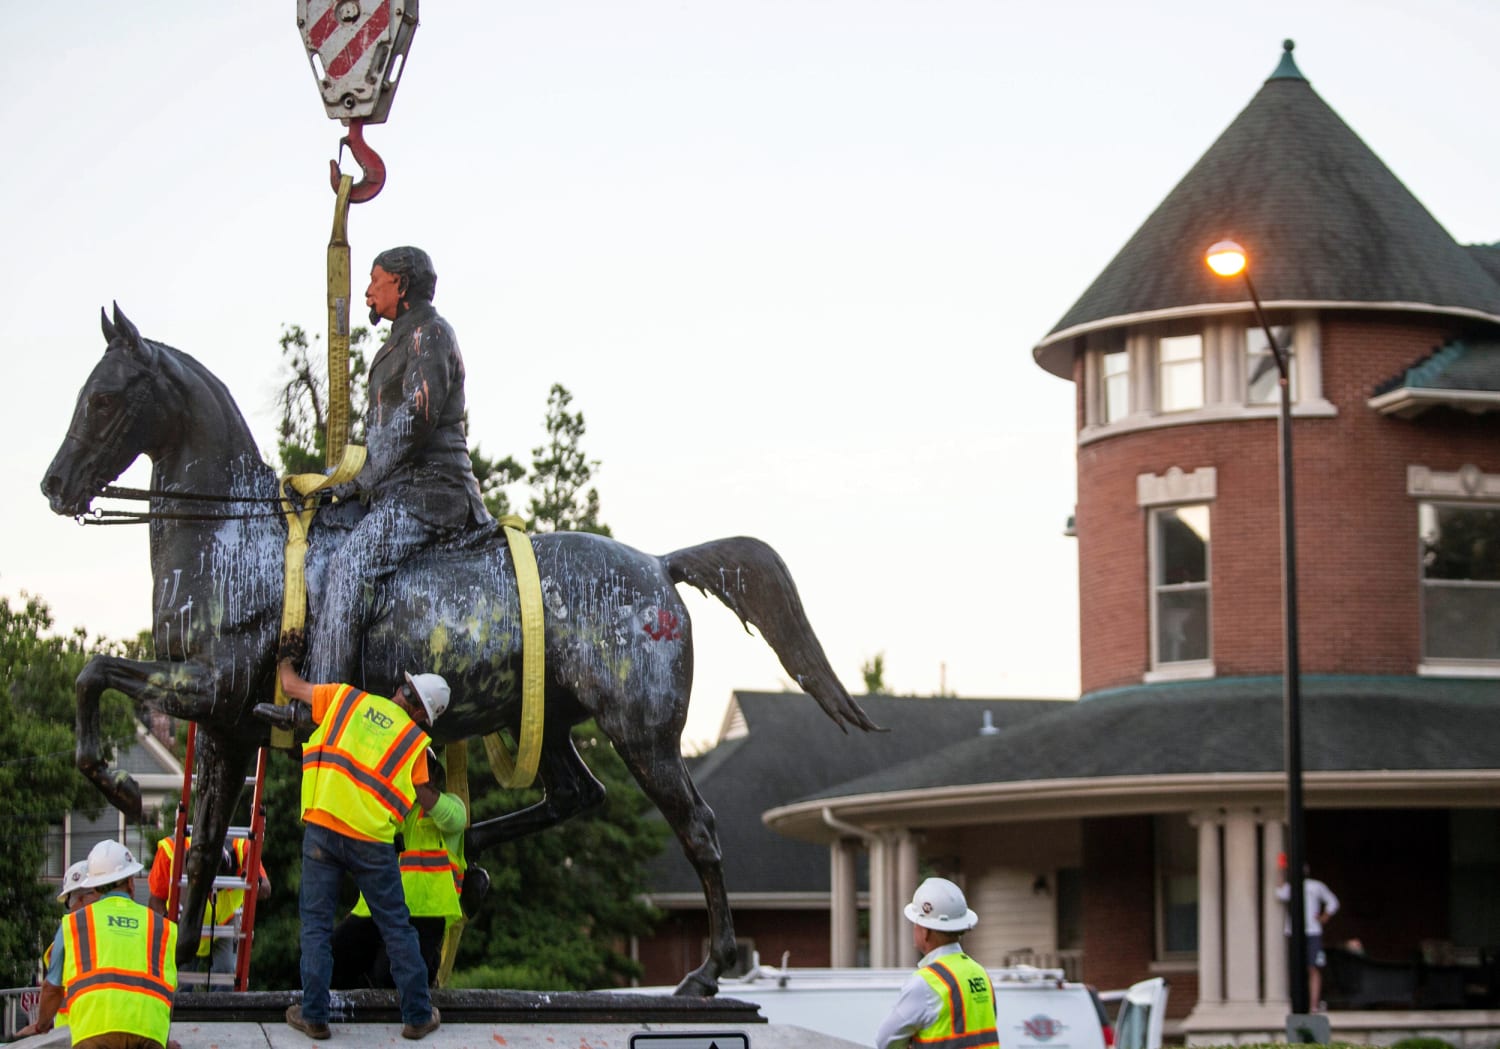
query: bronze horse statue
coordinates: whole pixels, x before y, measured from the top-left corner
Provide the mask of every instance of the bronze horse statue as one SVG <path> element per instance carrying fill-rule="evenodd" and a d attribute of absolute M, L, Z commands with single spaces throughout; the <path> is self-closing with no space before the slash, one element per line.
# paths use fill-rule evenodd
<path fill-rule="evenodd" d="M 41 485 L 55 513 L 77 516 L 142 453 L 153 461 L 149 524 L 156 662 L 96 655 L 77 678 L 77 765 L 117 809 L 139 817 L 140 790 L 128 773 L 108 767 L 100 752 L 99 697 L 107 687 L 199 726 L 200 777 L 179 948 L 183 961 L 193 954 L 228 823 L 268 728 L 251 710 L 272 695 L 283 588 L 284 518 L 275 510 L 280 486 L 223 383 L 190 355 L 142 337 L 116 305 L 112 319 L 100 312 L 107 349 L 80 392 L 69 429 Z M 593 717 L 671 827 L 702 882 L 710 926 L 708 957 L 678 985 L 678 994 L 713 995 L 736 950 L 713 813 L 698 794 L 679 754 L 692 676 L 692 623 L 674 584 L 687 583 L 713 595 L 763 635 L 794 680 L 841 726 L 876 729 L 835 676 L 801 606 L 794 583 L 776 552 L 759 540 L 733 537 L 655 557 L 596 534 L 556 532 L 533 537 L 545 608 L 545 722 L 538 777 L 544 798 L 527 808 L 475 824 L 466 835 L 467 854 L 543 829 L 601 802 L 604 791 L 571 744 L 570 727 Z M 441 672 L 453 686 L 453 704 L 432 730 L 437 742 L 452 742 L 505 729 L 516 735 L 520 719 L 521 625 L 514 573 L 505 541 L 493 536 L 424 551 L 375 587 L 363 650 L 363 688 L 391 696 L 405 667 Z M 337 532 L 314 528 L 308 562 L 310 588 Z M 223 498 L 210 511 L 190 496 Z"/>

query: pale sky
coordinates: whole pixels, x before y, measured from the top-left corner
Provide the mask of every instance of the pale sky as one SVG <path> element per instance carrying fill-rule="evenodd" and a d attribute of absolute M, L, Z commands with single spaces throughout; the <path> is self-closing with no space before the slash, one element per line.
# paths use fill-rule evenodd
<path fill-rule="evenodd" d="M 1076 546 L 1061 533 L 1075 499 L 1073 386 L 1037 368 L 1029 352 L 1258 90 L 1292 36 L 1299 66 L 1315 88 L 1462 243 L 1500 240 L 1498 5 L 1491 0 L 1064 3 L 898 0 L 427 0 L 389 121 L 366 134 L 389 168 L 385 191 L 350 211 L 356 296 L 375 252 L 405 242 L 427 248 L 440 274 L 436 304 L 456 328 L 467 364 L 471 435 L 487 451 L 530 459 L 552 382 L 565 383 L 586 418 L 604 517 L 621 541 L 656 554 L 734 533 L 768 540 L 786 559 L 836 672 L 858 693 L 861 663 L 884 651 L 891 691 L 979 696 L 1075 696 L 1078 686 Z M 324 255 L 334 206 L 326 170 L 343 130 L 326 116 L 296 30 L 294 0 L 241 3 L 2 0 L 8 44 L 0 78 L 5 310 L 0 341 L 20 380 L 0 423 L 7 510 L 0 553 L 0 594 L 39 593 L 65 628 L 128 636 L 149 623 L 150 583 L 143 529 L 84 529 L 51 514 L 37 486 L 64 433 L 77 391 L 103 349 L 97 309 L 116 299 L 145 335 L 192 353 L 225 379 L 269 455 L 281 323 L 323 328 Z M 786 677 L 769 649 L 715 602 L 691 592 L 698 666 L 687 738 L 698 746 L 714 738 L 732 689 L 781 689 Z"/>

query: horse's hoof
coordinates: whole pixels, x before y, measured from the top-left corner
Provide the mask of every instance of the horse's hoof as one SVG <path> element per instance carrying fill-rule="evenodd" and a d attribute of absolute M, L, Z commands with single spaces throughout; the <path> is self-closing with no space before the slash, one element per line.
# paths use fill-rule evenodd
<path fill-rule="evenodd" d="M 673 992 L 675 996 L 696 997 L 706 998 L 715 996 L 719 988 L 716 980 L 699 971 L 696 971 L 687 975 Z"/>
<path fill-rule="evenodd" d="M 132 821 L 142 820 L 143 810 L 142 799 L 140 787 L 128 772 L 120 770 L 114 773 L 108 788 L 104 791 L 110 803 Z"/>

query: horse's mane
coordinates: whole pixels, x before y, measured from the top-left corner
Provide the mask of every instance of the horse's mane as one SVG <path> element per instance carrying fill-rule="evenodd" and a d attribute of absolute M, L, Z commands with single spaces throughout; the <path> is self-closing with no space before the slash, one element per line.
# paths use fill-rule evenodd
<path fill-rule="evenodd" d="M 177 388 L 186 403 L 192 405 L 195 416 L 216 418 L 224 428 L 225 438 L 236 446 L 225 449 L 228 454 L 252 453 L 271 477 L 275 476 L 273 468 L 266 464 L 248 424 L 236 401 L 223 381 L 203 363 L 189 353 L 155 340 L 142 339 L 156 351 L 158 373 L 167 382 Z"/>

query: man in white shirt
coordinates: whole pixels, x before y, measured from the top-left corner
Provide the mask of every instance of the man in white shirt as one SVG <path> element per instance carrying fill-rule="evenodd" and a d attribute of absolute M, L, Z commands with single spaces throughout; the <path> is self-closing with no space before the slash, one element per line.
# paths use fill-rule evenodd
<path fill-rule="evenodd" d="M 1310 869 L 1304 864 L 1304 883 L 1306 958 L 1310 1007 L 1314 1012 L 1325 1011 L 1326 1007 L 1321 998 L 1322 971 L 1326 964 L 1326 955 L 1323 948 L 1323 926 L 1339 909 L 1339 901 L 1326 884 L 1310 876 Z M 1291 886 L 1287 881 L 1286 858 L 1283 853 L 1279 859 L 1278 871 L 1280 880 L 1276 892 L 1277 898 L 1284 903 L 1290 902 Z M 1284 921 L 1284 935 L 1291 937 L 1291 924 L 1289 914 Z"/>
<path fill-rule="evenodd" d="M 977 924 L 977 914 L 968 908 L 962 891 L 952 881 L 930 877 L 919 886 L 903 913 L 913 924 L 913 943 L 922 957 L 914 974 L 905 982 L 895 1005 L 875 1035 L 875 1049 L 902 1049 L 929 1044 L 961 1044 L 968 1049 L 1000 1049 L 996 1027 L 994 992 L 984 968 L 963 952 L 959 936 Z"/>

